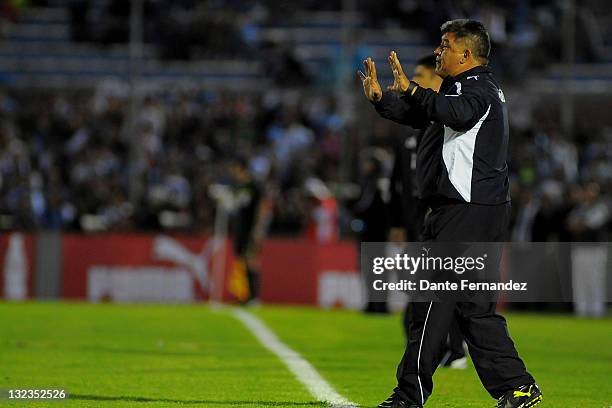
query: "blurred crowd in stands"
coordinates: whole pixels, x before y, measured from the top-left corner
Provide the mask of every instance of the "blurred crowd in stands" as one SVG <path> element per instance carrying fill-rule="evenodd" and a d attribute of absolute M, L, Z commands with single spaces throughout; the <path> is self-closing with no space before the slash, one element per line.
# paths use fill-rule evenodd
<path fill-rule="evenodd" d="M 262 58 L 268 62 L 268 73 L 276 79 L 276 87 L 260 93 L 187 90 L 154 91 L 141 98 L 133 123 L 128 122 L 129 100 L 125 84 L 103 83 L 94 91 L 0 91 L 0 229 L 95 231 L 171 230 L 212 232 L 223 185 L 232 193 L 232 203 L 226 206 L 236 226 L 256 227 L 263 206 L 271 234 L 302 235 L 321 242 L 363 233 L 364 223 L 359 216 L 368 212 L 368 204 L 382 205 L 388 198 L 385 183 L 391 170 L 394 139 L 402 129 L 379 119 L 365 100 L 355 105 L 355 123 L 346 123 L 339 95 L 309 86 L 309 74 L 286 46 L 259 42 L 258 31 L 261 27 L 287 25 L 296 10 L 339 10 L 345 2 L 302 0 L 291 1 L 193 0 L 145 0 L 145 41 L 160 45 L 160 56 L 167 59 L 236 58 Z M 612 129 L 588 123 L 573 135 L 562 135 L 557 122 L 534 119 L 511 130 L 510 166 L 514 215 L 511 239 L 520 241 L 577 240 L 607 241 L 612 223 Z M 372 0 L 356 0 L 356 5 L 368 18 L 358 23 L 369 28 L 399 27 L 426 31 L 433 45 L 439 41 L 439 25 L 448 19 L 468 16 L 481 19 L 489 28 L 494 45 L 493 63 L 511 79 L 522 74 L 526 68 L 560 60 L 562 51 L 562 1 L 445 1 L 405 0 L 385 4 Z M 129 1 L 31 0 L 29 6 L 70 5 L 72 40 L 108 44 L 128 40 Z M 609 28 L 600 26 L 594 16 L 608 2 L 593 0 L 577 3 L 577 61 L 599 61 L 602 57 L 601 45 L 612 36 Z M 22 1 L 2 2 L 0 22 L 14 20 Z M 381 229 L 387 228 L 381 216 Z"/>
<path fill-rule="evenodd" d="M 339 11 L 350 3 L 361 13 L 354 23 L 356 28 L 401 28 L 425 31 L 432 45 L 439 43 L 439 27 L 445 21 L 456 18 L 474 18 L 483 22 L 489 29 L 493 45 L 493 61 L 498 75 L 518 81 L 528 68 L 545 68 L 549 63 L 562 60 L 566 48 L 564 32 L 569 32 L 564 20 L 564 8 L 569 3 L 562 0 L 483 0 L 406 0 L 381 3 L 376 0 L 357 0 L 353 2 L 301 0 L 289 1 L 265 0 L 252 1 L 244 0 L 143 0 L 144 14 L 143 32 L 145 43 L 157 45 L 158 56 L 165 59 L 240 58 L 274 62 L 270 66 L 283 73 L 302 73 L 292 78 L 281 77 L 281 84 L 299 84 L 318 73 L 309 71 L 286 42 L 261 37 L 261 30 L 266 27 L 308 26 L 311 22 L 297 11 Z M 72 41 L 91 42 L 104 45 L 128 42 L 129 36 L 130 2 L 122 0 L 30 0 L 29 5 L 59 5 L 69 5 Z M 602 45 L 612 42 L 612 31 L 610 24 L 609 3 L 605 0 L 575 1 L 575 37 L 577 46 L 575 57 L 577 62 L 594 62 L 612 59 Z M 341 28 L 341 19 L 325 24 L 321 28 Z"/>
<path fill-rule="evenodd" d="M 387 179 L 391 168 L 393 139 L 402 129 L 376 119 L 367 102 L 358 106 L 363 115 L 356 128 L 349 128 L 339 115 L 337 103 L 330 95 L 270 92 L 259 94 L 183 91 L 157 92 L 146 97 L 136 115 L 134 151 L 130 149 L 127 98 L 121 87 L 103 86 L 95 93 L 0 93 L 0 228 L 83 230 L 178 230 L 204 232 L 213 230 L 217 203 L 215 186 L 228 186 L 234 197 L 230 214 L 248 216 L 252 225 L 259 204 L 266 201 L 270 213 L 269 230 L 273 234 L 303 235 L 322 242 L 360 232 L 360 223 L 353 210 L 364 203 L 357 187 L 369 179 Z M 612 204 L 612 129 L 593 130 L 583 137 L 565 138 L 553 127 L 538 126 L 512 133 L 510 169 L 515 213 L 512 239 L 524 241 L 571 240 L 607 240 Z M 375 165 L 366 171 L 363 162 L 369 145 L 387 153 L 371 155 L 366 159 Z M 130 195 L 130 172 L 135 173 L 141 189 L 136 197 Z M 353 154 L 348 171 L 342 168 L 345 154 Z M 377 183 L 381 199 L 386 200 L 385 183 Z"/>
<path fill-rule="evenodd" d="M 610 236 L 612 208 L 612 128 L 594 129 L 585 137 L 563 138 L 557 130 L 530 132 L 512 135 L 510 169 L 512 175 L 511 184 L 514 214 L 514 224 L 511 237 L 513 241 L 608 241 Z"/>
<path fill-rule="evenodd" d="M 6 0 L 0 2 L 0 40 L 4 39 L 8 34 L 11 25 L 15 22 L 25 5 L 24 0 Z"/>
<path fill-rule="evenodd" d="M 238 188 L 253 182 L 284 203 L 277 206 L 279 229 L 301 229 L 303 203 L 307 201 L 301 188 L 308 175 L 332 181 L 336 176 L 343 124 L 329 96 L 296 97 L 294 101 L 283 100 L 274 92 L 264 95 L 244 95 L 217 93 L 181 92 L 160 93 L 146 98 L 138 112 L 134 131 L 137 146 L 135 154 L 130 154 L 129 128 L 126 121 L 129 108 L 125 94 L 111 86 L 102 88 L 94 95 L 52 93 L 39 95 L 21 94 L 16 96 L 0 93 L 0 210 L 2 227 L 30 229 L 156 229 L 188 226 L 199 231 L 212 228 L 215 205 L 209 187 L 215 184 L 228 184 Z M 130 173 L 135 171 L 143 188 L 136 201 L 130 195 Z"/>
<path fill-rule="evenodd" d="M 503 70 L 505 74 L 510 74 L 514 79 L 518 78 L 517 72 L 522 72 L 528 63 L 532 67 L 540 67 L 552 61 L 561 61 L 563 57 L 563 49 L 567 48 L 563 34 L 566 29 L 564 18 L 564 8 L 568 6 L 569 2 L 553 0 L 509 0 L 495 1 L 455 0 L 421 1 L 395 1 L 396 8 L 391 15 L 398 17 L 397 21 L 405 28 L 417 27 L 427 32 L 432 43 L 439 41 L 439 26 L 446 21 L 458 18 L 471 18 L 479 20 L 488 28 L 492 43 L 492 59 L 497 61 L 496 67 L 498 71 Z M 577 50 L 576 59 L 580 62 L 590 62 L 604 59 L 602 45 L 612 38 L 612 31 L 595 16 L 608 16 L 608 4 L 603 0 L 574 1 L 575 9 L 574 21 L 576 29 L 575 38 L 576 43 L 581 45 Z M 376 6 L 376 2 L 372 2 L 371 12 L 381 14 L 380 8 Z M 373 18 L 372 21 L 389 21 L 383 18 Z M 507 69 L 508 64 L 512 69 Z"/>

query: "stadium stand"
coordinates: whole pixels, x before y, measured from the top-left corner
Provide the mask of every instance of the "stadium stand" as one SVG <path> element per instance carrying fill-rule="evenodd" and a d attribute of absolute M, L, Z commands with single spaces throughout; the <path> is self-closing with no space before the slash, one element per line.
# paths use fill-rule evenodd
<path fill-rule="evenodd" d="M 577 35 L 582 38 L 575 56 L 576 64 L 562 63 L 562 9 L 555 2 L 465 2 L 459 7 L 443 7 L 445 15 L 421 1 L 400 3 L 396 9 L 379 8 L 375 2 L 356 1 L 354 11 L 342 11 L 340 2 L 331 2 L 322 10 L 307 0 L 289 3 L 225 1 L 211 3 L 144 1 L 143 37 L 135 125 L 129 123 L 130 54 L 127 1 L 38 1 L 3 9 L 0 47 L 1 187 L 0 228 L 89 230 L 206 230 L 212 228 L 215 207 L 208 187 L 215 184 L 240 185 L 225 170 L 237 161 L 246 160 L 258 187 L 276 202 L 272 232 L 298 234 L 306 228 L 303 183 L 311 176 L 326 182 L 341 203 L 339 221 L 342 235 L 352 234 L 349 209 L 358 183 L 358 151 L 368 146 L 390 148 L 390 141 L 400 128 L 370 120 L 372 112 L 360 98 L 359 84 L 350 80 L 365 55 L 375 56 L 383 83 L 390 79 L 385 56 L 394 48 L 407 66 L 433 49 L 440 21 L 467 15 L 479 17 L 490 26 L 496 51 L 492 64 L 504 76 L 506 94 L 513 110 L 511 160 L 515 205 L 515 239 L 563 239 L 584 236 L 586 228 L 602 239 L 610 228 L 612 129 L 609 92 L 612 88 L 610 14 L 602 1 L 581 2 L 575 14 Z M 573 128 L 569 134 L 560 124 L 565 120 L 559 90 L 568 89 L 573 96 Z M 142 187 L 138 198 L 130 197 L 130 175 L 135 167 Z M 592 212 L 599 214 L 596 225 L 586 222 Z M 142 147 L 135 156 L 129 140 Z M 549 231 L 552 218 L 560 230 Z"/>

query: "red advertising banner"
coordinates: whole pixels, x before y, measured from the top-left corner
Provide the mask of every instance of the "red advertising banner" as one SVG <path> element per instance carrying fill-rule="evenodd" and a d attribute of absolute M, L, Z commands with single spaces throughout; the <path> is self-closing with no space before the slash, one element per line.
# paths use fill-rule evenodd
<path fill-rule="evenodd" d="M 245 299 L 243 294 L 249 290 L 246 276 L 241 276 L 241 264 L 233 253 L 231 242 L 227 240 L 223 246 L 204 236 L 131 234 L 102 234 L 96 235 L 62 234 L 61 241 L 60 267 L 61 271 L 60 298 L 101 302 L 189 302 L 220 298 L 227 303 Z M 354 243 L 319 244 L 304 240 L 271 239 L 264 241 L 259 259 L 260 285 L 260 297 L 263 302 L 319 305 L 326 307 L 360 307 L 362 300 L 358 295 L 361 283 L 359 279 L 357 249 Z M 6 299 L 27 299 L 32 298 L 37 264 L 44 268 L 45 262 L 36 262 L 36 236 L 29 234 L 11 233 L 0 236 L 0 296 Z M 223 286 L 217 284 L 219 275 L 223 275 Z"/>
<path fill-rule="evenodd" d="M 104 301 L 145 302 L 188 302 L 206 299 L 219 294 L 219 286 L 217 282 L 221 272 L 224 281 L 222 293 L 223 300 L 232 300 L 232 295 L 228 292 L 226 283 L 233 260 L 232 246 L 228 240 L 222 245 L 207 237 L 131 234 L 106 234 L 89 236 L 69 234 L 64 234 L 62 240 L 62 298 L 85 299 L 96 302 Z"/>
<path fill-rule="evenodd" d="M 359 276 L 358 255 L 356 244 L 351 242 L 343 242 L 331 244 L 319 244 L 308 241 L 269 239 L 264 242 L 260 258 L 261 270 L 261 298 L 263 302 L 272 303 L 309 304 L 327 307 L 341 307 L 356 308 L 361 307 L 363 302 L 361 284 Z"/>
<path fill-rule="evenodd" d="M 14 232 L 16 233 L 0 234 L 0 297 L 9 300 L 23 300 L 32 297 L 33 291 L 34 247 L 34 241 L 32 235 Z"/>

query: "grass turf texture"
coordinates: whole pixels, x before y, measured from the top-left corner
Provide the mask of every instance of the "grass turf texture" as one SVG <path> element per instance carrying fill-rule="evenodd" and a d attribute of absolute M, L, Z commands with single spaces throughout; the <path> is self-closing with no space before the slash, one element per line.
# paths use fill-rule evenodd
<path fill-rule="evenodd" d="M 247 406 L 299 407 L 320 406 L 294 378 L 276 357 L 261 347 L 252 335 L 225 309 L 218 310 L 200 306 L 154 306 L 35 303 L 18 304 L 0 303 L 0 388 L 66 388 L 72 396 L 69 400 L 60 402 L 16 402 L 0 401 L 0 405 L 26 407 L 166 407 L 197 406 L 214 407 Z M 403 350 L 403 340 L 399 316 L 368 316 L 353 312 L 295 308 L 267 307 L 251 311 L 266 322 L 284 342 L 307 358 L 341 395 L 364 406 L 374 406 L 389 394 L 394 384 L 394 370 Z M 579 320 L 568 316 L 516 315 L 508 316 L 510 329 L 519 350 L 545 393 L 544 407 L 565 408 L 599 408 L 612 406 L 610 379 L 612 355 L 611 320 Z M 438 370 L 435 377 L 435 391 L 426 407 L 490 407 L 495 404 L 482 388 L 472 367 L 464 371 Z"/>

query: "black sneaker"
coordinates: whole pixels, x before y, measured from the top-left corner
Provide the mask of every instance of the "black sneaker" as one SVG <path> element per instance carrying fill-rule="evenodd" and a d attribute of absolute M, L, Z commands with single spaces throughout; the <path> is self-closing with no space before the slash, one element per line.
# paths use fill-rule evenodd
<path fill-rule="evenodd" d="M 506 392 L 497 402 L 496 408 L 529 408 L 537 406 L 541 401 L 542 403 L 543 395 L 536 383 L 528 385 L 522 386 L 515 390 Z"/>
<path fill-rule="evenodd" d="M 412 404 L 402 400 L 397 394 L 393 393 L 384 401 L 378 405 L 378 408 L 423 408 L 419 405 Z"/>

